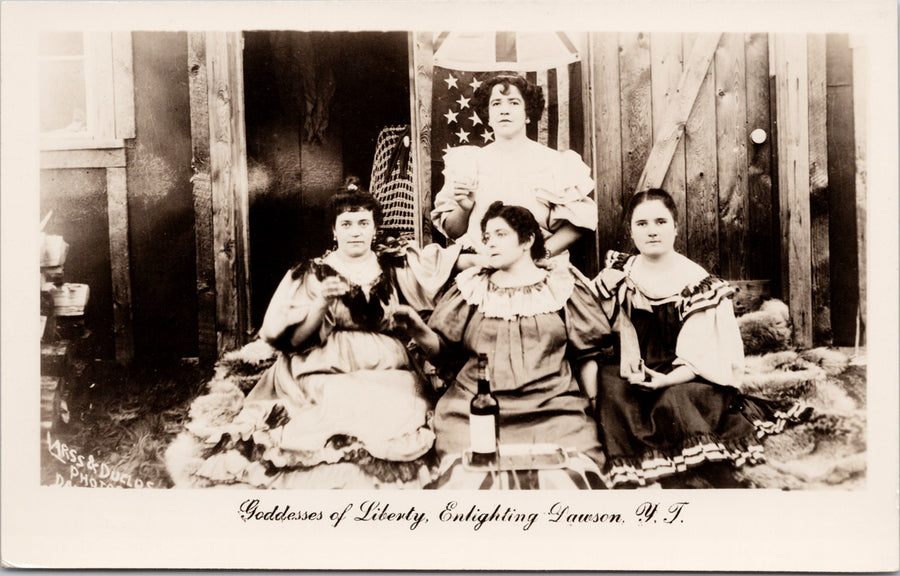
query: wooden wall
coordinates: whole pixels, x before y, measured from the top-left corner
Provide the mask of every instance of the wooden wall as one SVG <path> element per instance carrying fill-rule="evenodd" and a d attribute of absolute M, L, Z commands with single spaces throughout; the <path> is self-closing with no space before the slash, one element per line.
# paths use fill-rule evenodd
<path fill-rule="evenodd" d="M 734 280 L 778 278 L 773 203 L 772 152 L 768 46 L 766 35 L 722 34 L 711 57 L 705 54 L 710 38 L 691 34 L 633 33 L 595 33 L 591 35 L 591 70 L 594 107 L 595 170 L 600 217 L 597 249 L 630 249 L 624 215 L 630 198 L 637 187 L 661 186 L 672 194 L 679 209 L 676 248 L 715 273 Z M 761 144 L 752 143 L 748 135 L 759 128 L 768 136 Z M 671 149 L 661 156 L 656 151 L 667 142 Z M 699 38 L 698 53 L 692 51 Z M 662 170 L 657 164 L 662 156 Z"/>
<path fill-rule="evenodd" d="M 790 300 L 799 345 L 830 343 L 852 346 L 865 326 L 865 123 L 866 101 L 858 78 L 865 76 L 863 46 L 842 35 L 778 37 L 764 34 L 721 34 L 707 63 L 693 48 L 709 38 L 693 34 L 589 33 L 583 57 L 589 106 L 586 160 L 593 165 L 600 224 L 594 248 L 598 257 L 608 248 L 626 249 L 624 209 L 634 189 L 658 178 L 680 205 L 678 248 L 710 270 L 733 280 L 766 279 L 775 295 Z M 244 131 L 243 73 L 238 35 L 207 36 L 203 33 L 134 33 L 134 109 L 136 134 L 114 152 L 51 151 L 42 153 L 41 210 L 55 210 L 46 232 L 63 235 L 71 245 L 65 280 L 91 284 L 88 321 L 101 355 L 127 362 L 133 357 L 212 357 L 246 339 L 254 324 L 249 312 L 248 191 Z M 416 155 L 422 167 L 430 156 L 420 86 L 427 86 L 427 35 L 410 35 L 409 83 L 418 136 Z M 647 164 L 652 158 L 668 158 L 664 171 Z M 749 137 L 758 128 L 766 137 L 758 143 Z M 344 107 L 354 104 L 351 96 L 339 100 Z M 271 224 L 262 213 L 256 227 Z M 255 74 L 254 91 L 265 78 Z"/>
<path fill-rule="evenodd" d="M 863 320 L 865 286 L 864 253 L 864 146 L 853 121 L 867 109 L 853 100 L 855 71 L 849 63 L 863 61 L 840 35 L 721 34 L 709 61 L 702 55 L 712 35 L 639 33 L 594 33 L 590 35 L 591 86 L 594 111 L 594 162 L 600 222 L 596 248 L 601 256 L 606 249 L 630 250 L 624 214 L 633 191 L 659 185 L 671 192 L 679 209 L 676 248 L 712 272 L 732 280 L 767 280 L 772 293 L 790 305 L 796 345 L 852 344 L 857 332 L 857 313 Z"/>
<path fill-rule="evenodd" d="M 139 357 L 181 358 L 197 356 L 197 297 L 195 288 L 194 229 L 191 194 L 191 145 L 188 77 L 186 73 L 187 35 L 183 33 L 133 32 L 136 136 L 127 149 L 128 233 L 130 241 L 130 262 L 135 355 Z"/>

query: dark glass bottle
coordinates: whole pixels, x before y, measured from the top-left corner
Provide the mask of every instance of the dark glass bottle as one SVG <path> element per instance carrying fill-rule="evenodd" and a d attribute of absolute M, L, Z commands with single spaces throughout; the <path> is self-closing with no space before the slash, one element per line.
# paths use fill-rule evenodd
<path fill-rule="evenodd" d="M 470 402 L 470 435 L 472 455 L 471 460 L 472 465 L 479 466 L 495 465 L 498 459 L 499 433 L 499 404 L 497 400 L 491 393 L 487 356 L 479 353 L 477 363 L 477 393 Z"/>

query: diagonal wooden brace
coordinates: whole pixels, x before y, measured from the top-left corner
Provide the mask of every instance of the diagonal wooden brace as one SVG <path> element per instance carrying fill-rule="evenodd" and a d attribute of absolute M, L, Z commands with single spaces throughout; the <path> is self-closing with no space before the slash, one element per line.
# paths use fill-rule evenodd
<path fill-rule="evenodd" d="M 666 115 L 651 150 L 635 191 L 637 192 L 661 186 L 668 170 L 678 144 L 684 133 L 684 128 L 716 50 L 722 33 L 699 35 L 692 48 L 688 62 L 680 79 L 676 93 L 670 97 L 666 107 Z"/>

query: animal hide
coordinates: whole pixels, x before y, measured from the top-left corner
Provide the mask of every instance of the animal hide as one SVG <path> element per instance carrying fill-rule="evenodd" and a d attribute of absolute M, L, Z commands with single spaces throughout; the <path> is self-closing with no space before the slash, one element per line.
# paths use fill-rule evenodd
<path fill-rule="evenodd" d="M 744 344 L 745 354 L 753 355 L 788 349 L 791 344 L 791 327 L 788 306 L 780 300 L 772 299 L 764 302 L 758 310 L 744 314 L 738 318 L 738 323 Z"/>
<path fill-rule="evenodd" d="M 780 434 L 766 438 L 764 442 L 767 462 L 761 465 L 742 469 L 738 474 L 757 487 L 784 489 L 853 488 L 864 485 L 866 470 L 865 366 L 852 365 L 848 356 L 839 350 L 820 348 L 799 351 L 792 348 L 788 307 L 781 300 L 768 300 L 761 305 L 759 310 L 742 315 L 738 321 L 746 352 L 743 391 L 748 394 L 780 400 L 795 400 L 814 409 L 810 419 Z"/>

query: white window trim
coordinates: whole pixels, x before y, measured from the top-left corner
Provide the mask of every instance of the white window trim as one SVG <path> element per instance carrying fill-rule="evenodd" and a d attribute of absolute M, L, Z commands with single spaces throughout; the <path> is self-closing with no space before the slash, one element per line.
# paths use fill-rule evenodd
<path fill-rule="evenodd" d="M 134 89 L 131 32 L 84 32 L 85 87 L 86 91 L 86 131 L 72 134 L 40 134 L 40 150 L 76 150 L 124 148 L 126 139 L 135 138 L 134 104 Z"/>

